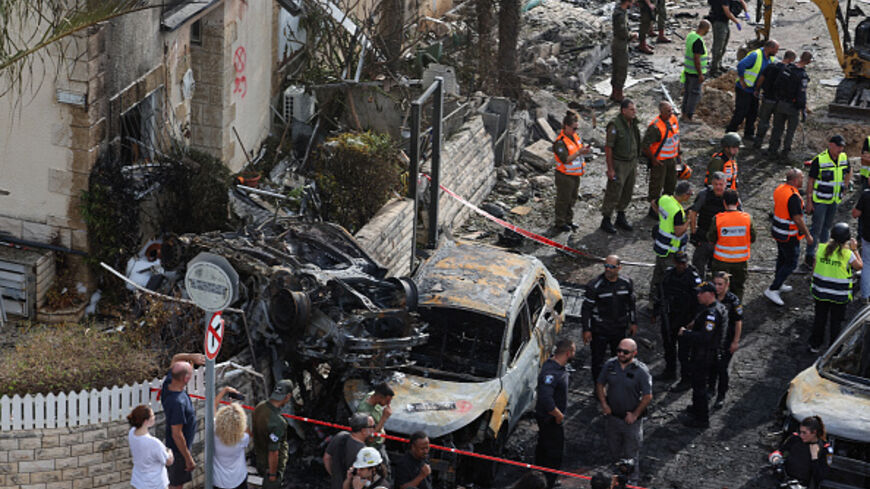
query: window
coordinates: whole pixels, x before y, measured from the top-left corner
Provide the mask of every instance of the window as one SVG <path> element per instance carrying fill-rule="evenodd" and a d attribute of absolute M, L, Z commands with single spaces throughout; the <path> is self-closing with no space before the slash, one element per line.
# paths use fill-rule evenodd
<path fill-rule="evenodd" d="M 162 105 L 162 89 L 157 89 L 128 110 L 120 115 L 120 154 L 122 162 L 129 163 L 148 162 L 153 161 L 155 154 L 155 148 L 159 148 L 157 125 L 161 119 L 159 115 Z"/>
<path fill-rule="evenodd" d="M 417 366 L 437 370 L 435 376 L 461 378 L 471 376 L 478 378 L 495 378 L 498 374 L 502 339 L 504 335 L 504 323 L 497 319 L 472 312 L 445 308 L 425 308 L 420 310 L 421 319 L 429 325 L 426 331 L 429 335 L 429 342 L 413 349 L 411 355 Z"/>
<path fill-rule="evenodd" d="M 866 323 L 861 327 L 855 328 L 838 348 L 822 368 L 835 375 L 841 375 L 850 379 L 870 384 L 870 323 Z"/>
<path fill-rule="evenodd" d="M 529 295 L 527 300 L 531 318 L 531 325 L 536 326 L 539 317 L 545 306 L 545 301 L 543 293 L 543 286 L 544 288 L 543 280 L 535 285 Z"/>
<path fill-rule="evenodd" d="M 202 46 L 202 20 L 198 20 L 191 25 L 190 34 L 190 45 Z"/>
<path fill-rule="evenodd" d="M 509 365 L 513 366 L 519 357 L 520 352 L 530 336 L 530 323 L 529 310 L 527 305 L 523 304 L 518 316 L 512 329 L 511 335 L 511 339 L 509 347 Z"/>

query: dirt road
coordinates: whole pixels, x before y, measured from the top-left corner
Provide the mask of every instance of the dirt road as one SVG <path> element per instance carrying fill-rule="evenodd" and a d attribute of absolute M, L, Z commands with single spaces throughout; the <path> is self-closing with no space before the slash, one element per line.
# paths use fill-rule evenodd
<path fill-rule="evenodd" d="M 808 275 L 793 275 L 788 281 L 795 289 L 784 296 L 786 307 L 776 307 L 761 295 L 772 279 L 772 273 L 751 273 L 746 283 L 744 337 L 731 365 L 731 387 L 724 408 L 711 414 L 711 427 L 703 431 L 683 427 L 676 416 L 690 403 L 691 393 L 668 394 L 666 384 L 655 382 L 653 403 L 645 420 L 645 440 L 642 456 L 643 486 L 659 488 L 773 488 L 773 479 L 759 473 L 780 429 L 777 407 L 790 379 L 813 362 L 816 356 L 805 352 L 813 311 Z M 816 61 L 808 69 L 811 80 L 809 105 L 814 114 L 797 134 L 793 152 L 795 166 L 826 148 L 826 139 L 839 131 L 855 140 L 858 133 L 870 134 L 870 126 L 826 117 L 825 110 L 835 90 L 818 82 L 841 75 L 821 15 L 812 3 L 789 4 L 775 12 L 774 35 L 785 49 L 814 51 Z M 646 218 L 646 170 L 640 168 L 632 205 L 628 213 L 635 230 L 611 236 L 598 230 L 604 182 L 603 154 L 591 162 L 581 184 L 582 200 L 575 205 L 575 221 L 581 228 L 569 236 L 565 233 L 555 236 L 561 241 L 600 257 L 613 252 L 627 259 L 651 263 L 654 259 L 649 231 L 655 222 Z M 612 472 L 603 439 L 602 415 L 593 394 L 588 347 L 583 347 L 573 363 L 567 430 L 566 470 L 581 472 Z M 772 191 L 783 178 L 787 164 L 766 160 L 760 152 L 745 148 L 740 150 L 740 192 L 745 210 L 751 213 L 760 236 L 752 248 L 751 267 L 774 268 L 777 247 L 769 234 L 769 213 L 772 209 Z M 691 181 L 699 190 L 706 165 L 730 115 L 729 82 L 719 81 L 723 91 L 705 99 L 701 125 L 684 127 L 682 137 L 684 156 L 696 171 Z M 509 209 L 529 198 L 530 214 L 507 214 L 510 221 L 551 237 L 553 198 L 552 175 L 535 173 L 520 165 L 516 170 L 520 178 L 532 178 L 534 184 L 518 191 L 516 185 L 500 185 L 489 200 Z M 679 105 L 678 63 L 681 59 L 686 26 L 696 24 L 701 16 L 681 18 L 682 26 L 668 33 L 675 43 L 658 46 L 651 57 L 632 50 L 632 77 L 639 78 L 659 75 Z M 640 357 L 656 374 L 664 367 L 658 328 L 650 326 L 646 305 L 651 268 L 626 266 L 622 272 L 634 279 L 639 297 L 640 325 Z M 520 250 L 539 256 L 561 281 L 584 283 L 603 271 L 601 265 L 525 241 Z M 643 127 L 655 116 L 661 95 L 657 81 L 642 83 L 627 90 L 627 96 L 636 100 Z M 508 457 L 532 462 L 537 431 L 534 421 L 526 419 L 508 442 Z M 478 219 L 466 225 L 460 234 L 493 243 L 498 227 Z M 593 134 L 584 134 L 584 139 L 603 140 L 603 124 L 617 113 L 612 103 L 596 114 L 600 125 Z M 746 27 L 741 33 L 733 29 L 726 60 L 734 67 L 736 49 L 742 41 L 753 36 Z M 706 14 L 706 2 L 693 2 L 670 8 L 671 13 Z M 587 88 L 586 94 L 562 93 L 564 99 L 588 104 L 602 97 Z M 837 219 L 855 224 L 848 214 L 857 197 L 854 191 L 840 207 Z M 508 486 L 519 472 L 505 469 L 497 487 Z M 570 325 L 565 333 L 582 344 L 578 326 Z M 588 487 L 584 481 L 564 480 L 563 487 Z M 597 72 L 590 85 L 608 78 L 607 69 Z M 543 8 L 559 8 L 560 2 L 548 2 Z M 850 156 L 859 155 L 852 144 Z M 858 308 L 854 303 L 849 316 Z"/>

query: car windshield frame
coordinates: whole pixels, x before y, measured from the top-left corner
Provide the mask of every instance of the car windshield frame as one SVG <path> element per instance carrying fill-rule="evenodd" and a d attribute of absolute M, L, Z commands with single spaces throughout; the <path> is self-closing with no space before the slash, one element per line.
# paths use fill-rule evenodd
<path fill-rule="evenodd" d="M 855 335 L 861 335 L 863 330 L 864 349 L 868 350 L 863 352 L 866 361 L 870 361 L 870 306 L 865 306 L 852 319 L 842 331 L 840 335 L 816 362 L 816 368 L 820 376 L 870 394 L 870 376 L 866 377 L 836 369 L 834 365 L 847 348 L 853 348 L 857 340 Z M 865 369 L 870 373 L 870 363 Z"/>

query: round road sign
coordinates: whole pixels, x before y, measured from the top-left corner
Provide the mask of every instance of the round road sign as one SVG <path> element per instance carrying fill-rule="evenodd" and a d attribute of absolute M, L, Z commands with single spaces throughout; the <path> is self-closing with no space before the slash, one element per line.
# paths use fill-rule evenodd
<path fill-rule="evenodd" d="M 185 279 L 185 286 L 188 293 L 195 304 L 202 309 L 211 312 L 224 310 L 235 300 L 238 286 L 238 275 L 226 259 L 220 256 L 203 252 L 198 255 L 188 263 Z"/>
<path fill-rule="evenodd" d="M 217 356 L 221 346 L 224 333 L 224 321 L 222 318 L 222 312 L 218 311 L 213 314 L 208 324 L 206 332 L 204 349 L 207 360 L 214 360 Z"/>

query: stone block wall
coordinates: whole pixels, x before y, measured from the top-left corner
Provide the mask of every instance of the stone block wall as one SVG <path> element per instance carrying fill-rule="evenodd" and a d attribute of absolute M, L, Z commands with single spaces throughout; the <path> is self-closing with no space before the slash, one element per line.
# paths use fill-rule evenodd
<path fill-rule="evenodd" d="M 441 184 L 474 204 L 480 204 L 496 184 L 495 158 L 492 139 L 485 129 L 482 117 L 477 115 L 466 122 L 443 146 L 441 177 Z M 379 211 L 355 236 L 364 248 L 389 269 L 391 275 L 407 275 L 410 271 L 413 202 L 408 198 L 392 200 L 382 207 Z M 439 198 L 439 223 L 442 228 L 453 229 L 461 225 L 472 211 L 442 191 Z"/>
<path fill-rule="evenodd" d="M 129 426 L 125 420 L 75 427 L 0 432 L 0 489 L 128 489 L 132 468 L 132 462 L 127 437 Z M 193 452 L 197 465 L 193 475 L 193 487 L 201 487 L 204 481 L 203 463 L 204 453 L 204 421 L 205 403 L 195 401 L 198 423 Z M 150 433 L 162 441 L 164 438 L 164 414 L 158 411 L 155 415 L 157 422 Z"/>

